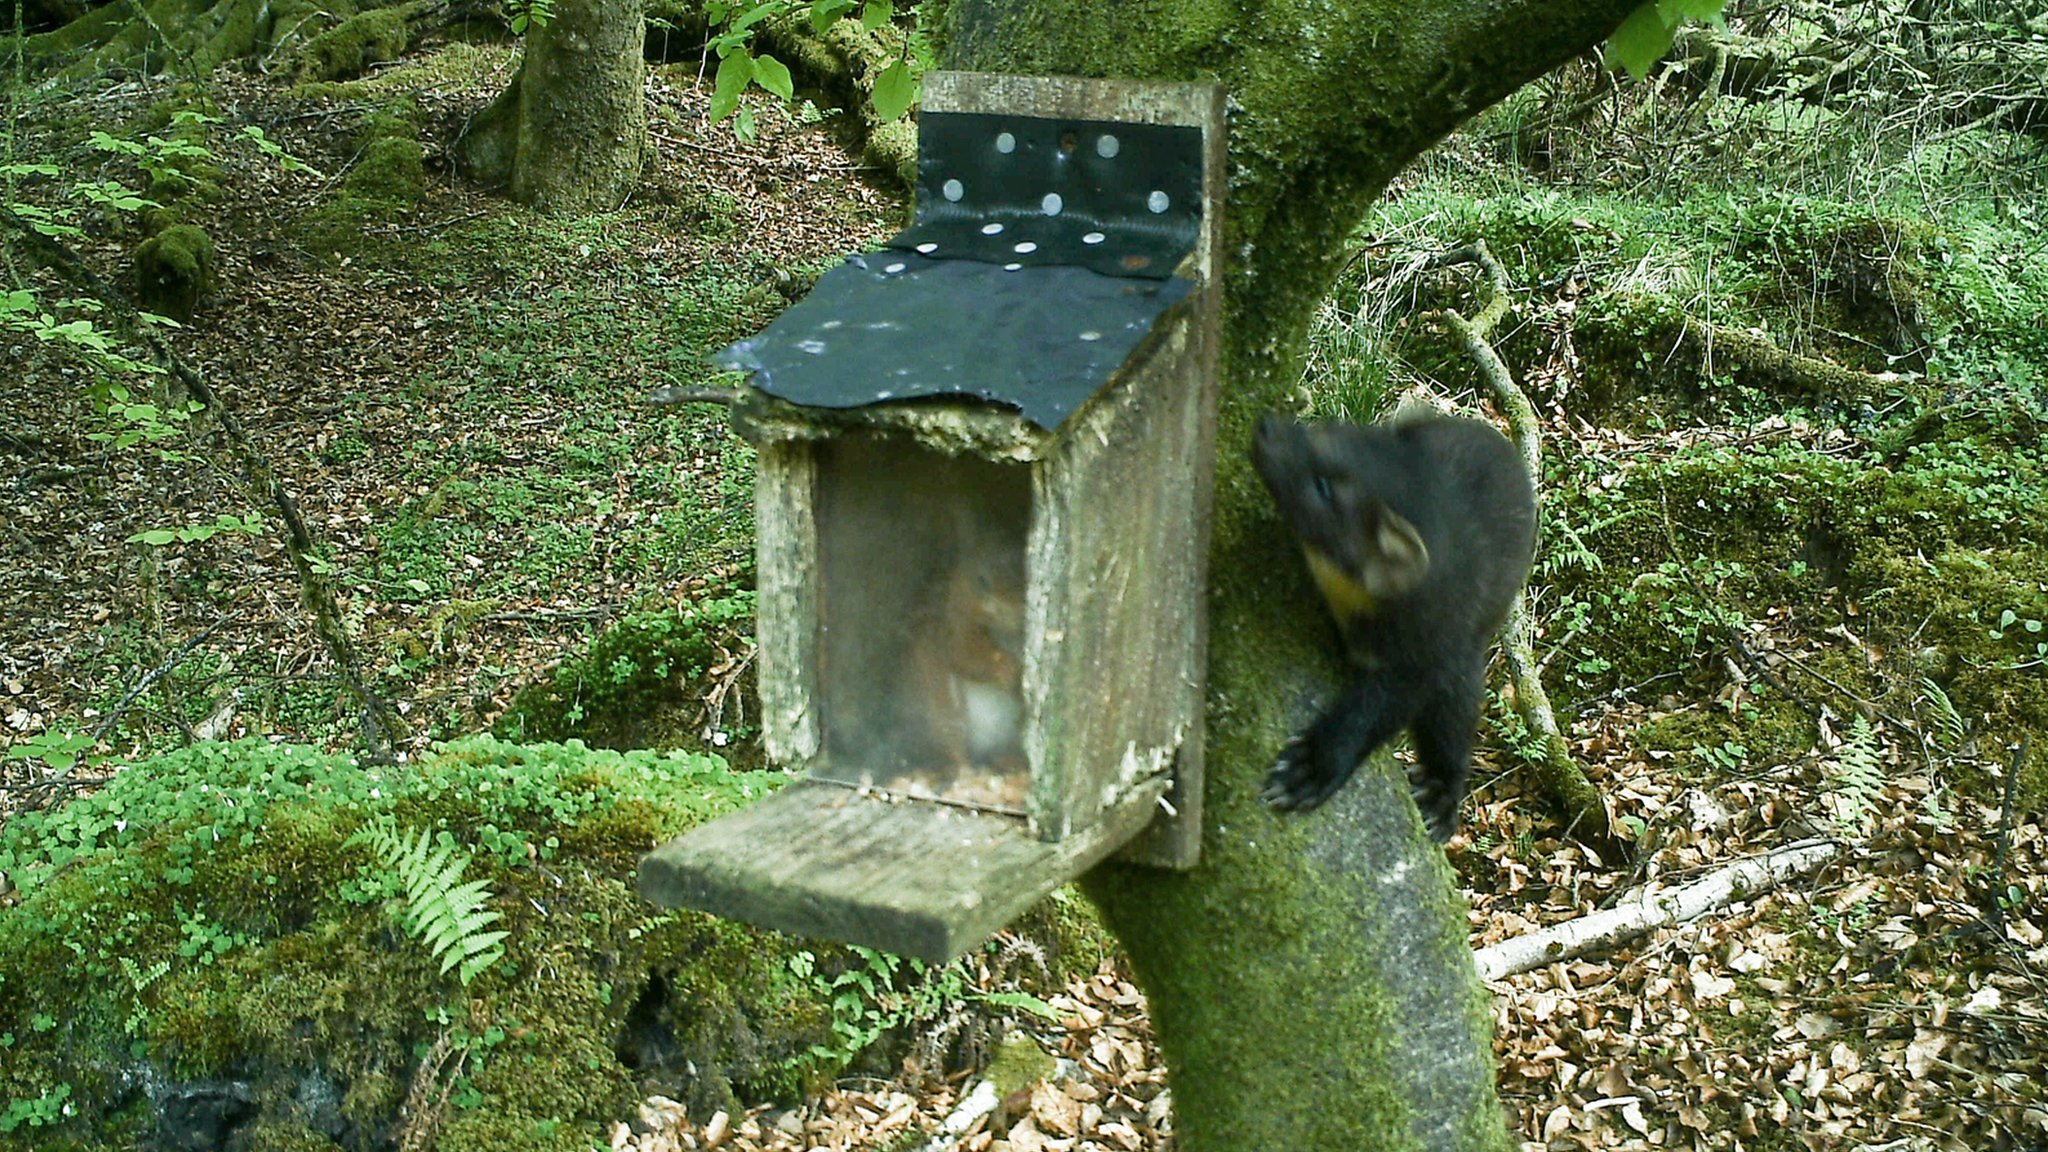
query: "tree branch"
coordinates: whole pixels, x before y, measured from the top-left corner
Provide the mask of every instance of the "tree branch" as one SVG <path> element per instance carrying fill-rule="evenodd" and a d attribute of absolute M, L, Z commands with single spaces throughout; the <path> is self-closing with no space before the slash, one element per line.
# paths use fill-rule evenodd
<path fill-rule="evenodd" d="M 1572 836 L 1611 862 L 1624 863 L 1632 857 L 1631 847 L 1615 833 L 1605 800 L 1570 753 L 1540 677 L 1540 666 L 1533 655 L 1534 625 L 1525 591 L 1516 598 L 1502 636 L 1503 659 L 1507 665 L 1517 713 L 1538 742 L 1541 752 L 1530 760 L 1538 781 Z M 1449 308 L 1443 316 L 1476 364 L 1495 404 L 1505 417 L 1533 487 L 1540 496 L 1542 484 L 1541 427 L 1537 413 L 1489 341 L 1490 332 L 1507 313 L 1509 282 L 1504 268 L 1482 239 L 1431 258 L 1423 267 L 1433 270 L 1474 263 L 1484 272 L 1487 299 L 1471 321 Z"/>
<path fill-rule="evenodd" d="M 1833 840 L 1808 840 L 1734 863 L 1697 881 L 1669 890 L 1638 889 L 1615 907 L 1479 949 L 1473 954 L 1483 980 L 1496 980 L 1559 961 L 1607 949 L 1661 927 L 1693 920 L 1711 911 L 1777 886 L 1788 880 L 1811 873 L 1841 854 L 1844 846 Z"/>

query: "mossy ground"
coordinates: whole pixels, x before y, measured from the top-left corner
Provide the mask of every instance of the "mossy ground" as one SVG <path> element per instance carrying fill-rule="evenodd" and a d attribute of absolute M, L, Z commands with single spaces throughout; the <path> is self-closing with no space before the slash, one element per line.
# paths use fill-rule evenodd
<path fill-rule="evenodd" d="M 1505 264 L 1517 306 L 1496 345 L 1551 417 L 1617 429 L 1615 437 L 1549 436 L 1542 551 L 1533 585 L 1545 627 L 1547 678 L 1560 708 L 1600 699 L 1697 699 L 1726 685 L 1731 634 L 1813 646 L 1793 661 L 1771 656 L 1799 704 L 1760 680 L 1744 712 L 1688 707 L 1644 732 L 1645 745 L 1681 756 L 1731 743 L 1762 763 L 1782 762 L 1813 742 L 1812 706 L 1919 715 L 1934 688 L 1953 701 L 1985 753 L 2048 736 L 2047 575 L 2040 560 L 2048 537 L 2048 340 L 2032 318 L 2048 307 L 2048 276 L 1995 254 L 2025 242 L 2027 223 L 1960 196 L 1939 213 L 1914 213 L 1903 198 L 1849 201 L 1749 185 L 1680 188 L 1668 199 L 1546 184 L 1496 167 L 1476 196 L 1470 171 L 1445 169 L 1379 208 L 1372 233 L 1433 236 L 1438 250 L 1481 236 Z M 1451 397 L 1477 387 L 1469 359 L 1431 318 L 1433 308 L 1475 309 L 1469 273 L 1418 279 L 1401 306 L 1353 286 L 1358 311 L 1334 311 L 1318 328 L 1312 393 L 1321 411 L 1369 417 L 1389 397 L 1421 381 Z M 1674 336 L 1684 315 L 1766 332 L 1780 345 L 1872 373 L 1922 371 L 1926 376 L 1874 376 L 1870 395 L 1833 397 L 1782 393 L 1680 349 Z M 2022 803 L 2048 798 L 2048 770 L 2037 762 L 2022 778 Z M 1358 266 L 1376 276 L 1404 255 L 1374 250 Z M 1997 780 L 1977 778 L 1978 798 L 1996 803 Z M 1546 294 L 1562 284 L 1571 295 L 1563 308 Z"/>
<path fill-rule="evenodd" d="M 639 899 L 631 877 L 645 848 L 779 785 L 782 777 L 731 771 L 712 756 L 602 753 L 574 745 L 511 746 L 481 739 L 450 746 L 415 764 L 379 769 L 286 745 L 207 746 L 134 765 L 94 795 L 48 814 L 17 817 L 0 838 L 0 863 L 21 890 L 20 902 L 0 912 L 0 1031 L 9 1049 L 0 1094 L 17 1103 L 63 1094 L 73 1107 L 66 1123 L 9 1123 L 0 1147 L 43 1148 L 62 1135 L 92 1147 L 121 1145 L 173 1085 L 243 1084 L 279 1147 L 323 1136 L 355 1148 L 392 1129 L 422 1067 L 446 1103 L 438 1148 L 586 1148 L 599 1120 L 627 1113 L 647 1084 L 682 1093 L 703 1111 L 735 1106 L 733 1093 L 787 1097 L 854 1054 L 836 1043 L 820 983 L 796 974 L 801 944 L 695 914 L 658 912 Z M 469 877 L 486 880 L 506 938 L 504 956 L 465 988 L 397 920 L 390 872 L 354 834 L 376 821 L 425 832 L 473 859 Z"/>

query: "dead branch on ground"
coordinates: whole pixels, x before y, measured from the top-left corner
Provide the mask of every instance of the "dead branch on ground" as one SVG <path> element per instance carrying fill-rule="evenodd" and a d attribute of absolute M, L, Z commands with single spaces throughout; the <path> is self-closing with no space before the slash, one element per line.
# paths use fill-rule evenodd
<path fill-rule="evenodd" d="M 1517 597 L 1503 633 L 1502 646 L 1518 714 L 1542 750 L 1532 761 L 1538 780 L 1567 825 L 1568 834 L 1614 863 L 1630 858 L 1629 845 L 1615 834 L 1605 800 L 1571 755 L 1541 681 L 1538 664 L 1533 653 L 1534 628 L 1525 591 Z M 1450 308 L 1442 314 L 1475 362 L 1495 404 L 1507 420 L 1513 440 L 1541 501 L 1541 428 L 1537 413 L 1489 342 L 1490 333 L 1507 311 L 1509 301 L 1507 273 L 1482 239 L 1431 258 L 1424 268 L 1439 269 L 1467 263 L 1478 264 L 1485 276 L 1487 301 L 1471 320 Z"/>
<path fill-rule="evenodd" d="M 1613 908 L 1475 950 L 1474 959 L 1483 980 L 1495 980 L 1556 962 L 1612 948 L 1658 928 L 1694 920 L 1712 911 L 1810 873 L 1840 855 L 1844 846 L 1833 840 L 1807 840 L 1730 864 L 1703 878 L 1677 888 L 1657 891 L 1638 889 Z"/>
<path fill-rule="evenodd" d="M 274 507 L 285 527 L 284 545 L 301 584 L 302 601 L 311 614 L 312 627 L 362 707 L 359 715 L 365 751 L 374 758 L 390 759 L 394 744 L 405 739 L 409 731 L 394 709 L 375 693 L 364 676 L 355 645 L 343 623 L 332 580 L 297 503 L 266 456 L 255 445 L 230 408 L 198 369 L 177 354 L 145 320 L 129 296 L 103 279 L 68 245 L 39 231 L 7 207 L 0 204 L 0 224 L 16 234 L 50 268 L 100 301 L 119 332 L 145 346 L 155 363 L 182 384 L 215 423 L 256 502 Z"/>
<path fill-rule="evenodd" d="M 1790 352 L 1778 347 L 1768 336 L 1723 325 L 1713 324 L 1687 316 L 1680 319 L 1677 332 L 1668 335 L 1674 349 L 1697 358 L 1703 376 L 1711 378 L 1719 371 L 1740 370 L 1745 381 L 1802 397 L 1840 401 L 1871 398 L 1902 379 L 1890 373 L 1868 373 L 1846 368 L 1831 361 Z"/>

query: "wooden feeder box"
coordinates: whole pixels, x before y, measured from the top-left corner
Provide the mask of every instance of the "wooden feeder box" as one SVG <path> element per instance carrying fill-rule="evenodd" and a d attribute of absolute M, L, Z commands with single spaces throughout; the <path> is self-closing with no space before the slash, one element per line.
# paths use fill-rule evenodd
<path fill-rule="evenodd" d="M 942 962 L 979 942 L 1056 887 L 1117 850 L 1133 861 L 1188 868 L 1199 850 L 1207 549 L 1214 446 L 1223 140 L 1221 91 L 1214 86 L 936 73 L 926 76 L 916 221 L 881 252 L 851 257 L 761 334 L 717 358 L 752 374 L 734 424 L 757 447 L 758 671 L 767 753 L 804 778 L 749 808 L 701 826 L 644 859 L 640 888 L 653 901 Z"/>

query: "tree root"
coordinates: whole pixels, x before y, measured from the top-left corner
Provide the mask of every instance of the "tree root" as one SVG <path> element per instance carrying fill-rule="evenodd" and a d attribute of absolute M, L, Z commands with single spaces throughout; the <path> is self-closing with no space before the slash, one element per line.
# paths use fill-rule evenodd
<path fill-rule="evenodd" d="M 804 77 L 824 90 L 833 103 L 858 117 L 863 161 L 890 175 L 906 190 L 916 185 L 917 162 L 915 124 L 908 117 L 886 122 L 880 119 L 869 98 L 878 75 L 902 55 L 901 38 L 888 29 L 864 33 L 854 21 L 838 20 L 822 36 L 814 32 L 805 18 L 795 17 L 766 21 L 761 27 L 761 41 Z"/>
<path fill-rule="evenodd" d="M 93 8 L 61 27 L 26 38 L 27 56 L 32 60 L 71 60 L 62 73 L 74 78 L 134 67 L 152 74 L 172 69 L 199 79 L 222 63 L 251 58 L 265 72 L 284 70 L 299 82 L 350 79 L 377 63 L 393 60 L 430 33 L 453 24 L 475 19 L 502 19 L 501 10 L 488 0 L 371 0 L 333 12 L 307 0 L 132 0 Z"/>

